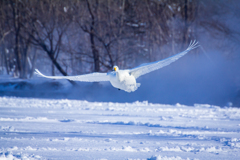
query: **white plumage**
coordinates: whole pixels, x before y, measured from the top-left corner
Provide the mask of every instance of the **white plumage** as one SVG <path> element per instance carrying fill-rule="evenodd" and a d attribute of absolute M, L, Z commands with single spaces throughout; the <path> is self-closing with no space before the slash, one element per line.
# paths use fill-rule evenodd
<path fill-rule="evenodd" d="M 110 81 L 113 87 L 123 90 L 127 92 L 134 92 L 140 85 L 140 83 L 136 83 L 136 79 L 141 76 L 148 73 L 161 68 L 168 65 L 177 60 L 186 54 L 191 50 L 198 47 L 198 42 L 194 41 L 192 42 L 191 40 L 189 47 L 184 51 L 172 56 L 162 60 L 145 64 L 143 64 L 133 69 L 119 70 L 117 66 L 114 66 L 113 69 L 114 71 L 107 73 L 92 73 L 83 75 L 73 76 L 46 76 L 41 73 L 36 69 L 34 74 L 37 74 L 43 77 L 53 79 L 66 79 L 75 81 L 94 82 L 106 81 Z"/>

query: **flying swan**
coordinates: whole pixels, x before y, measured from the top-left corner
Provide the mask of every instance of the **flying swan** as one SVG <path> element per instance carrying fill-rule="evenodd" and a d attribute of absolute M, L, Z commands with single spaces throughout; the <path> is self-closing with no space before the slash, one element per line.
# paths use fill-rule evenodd
<path fill-rule="evenodd" d="M 143 64 L 135 68 L 131 69 L 121 70 L 116 66 L 113 67 L 113 71 L 108 73 L 92 73 L 83 75 L 73 76 L 47 76 L 42 74 L 39 70 L 35 69 L 35 74 L 39 75 L 46 78 L 55 79 L 66 79 L 74 81 L 95 82 L 106 81 L 110 81 L 113 87 L 117 88 L 118 89 L 123 90 L 127 92 L 134 92 L 139 86 L 140 88 L 140 83 L 136 83 L 136 79 L 143 75 L 166 66 L 177 60 L 186 54 L 193 49 L 199 47 L 198 42 L 194 41 L 193 42 L 191 41 L 187 49 L 184 51 L 172 56 L 162 60 L 154 62 Z"/>

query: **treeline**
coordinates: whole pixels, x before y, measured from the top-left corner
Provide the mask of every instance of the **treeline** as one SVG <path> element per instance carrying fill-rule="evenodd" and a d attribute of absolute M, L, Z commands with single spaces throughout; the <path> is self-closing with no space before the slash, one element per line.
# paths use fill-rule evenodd
<path fill-rule="evenodd" d="M 225 12 L 231 10 L 223 1 L 217 2 L 213 0 L 206 1 L 188 0 L 2 0 L 0 3 L 0 72 L 10 74 L 20 78 L 31 78 L 36 67 L 51 71 L 53 76 L 58 71 L 63 75 L 73 75 L 92 72 L 110 71 L 115 64 L 122 68 L 131 68 L 143 62 L 149 62 L 161 59 L 177 53 L 183 49 L 189 44 L 190 40 L 198 39 L 201 30 L 220 35 L 222 39 L 233 35 L 233 31 L 223 22 L 219 18 Z"/>

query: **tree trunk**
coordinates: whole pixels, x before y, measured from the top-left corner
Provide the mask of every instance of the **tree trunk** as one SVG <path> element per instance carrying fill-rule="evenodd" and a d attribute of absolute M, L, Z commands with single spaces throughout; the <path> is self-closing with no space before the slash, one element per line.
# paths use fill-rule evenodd
<path fill-rule="evenodd" d="M 90 36 L 90 40 L 91 44 L 92 52 L 94 59 L 94 72 L 99 72 L 100 71 L 100 67 L 99 54 L 98 50 L 96 48 L 94 40 L 94 36 L 91 31 Z"/>
<path fill-rule="evenodd" d="M 55 76 L 55 70 L 54 63 L 52 63 L 52 76 Z"/>
<path fill-rule="evenodd" d="M 7 57 L 6 50 L 4 42 L 3 43 L 2 51 L 5 63 L 6 70 L 8 75 L 9 75 L 9 67 Z"/>
<path fill-rule="evenodd" d="M 94 39 L 94 30 L 95 22 L 95 18 L 93 14 L 88 0 L 86 0 L 89 13 L 90 13 L 91 19 L 90 33 L 89 33 L 92 52 L 94 60 L 94 72 L 99 72 L 100 70 L 99 52 L 98 51 L 96 48 L 95 42 Z"/>
<path fill-rule="evenodd" d="M 62 68 L 53 56 L 53 53 L 47 52 L 48 55 L 52 62 L 56 67 L 59 71 L 59 72 L 65 76 L 67 76 L 67 74 Z"/>
<path fill-rule="evenodd" d="M 15 35 L 15 49 L 14 50 L 17 62 L 16 61 L 17 65 L 16 63 L 17 67 L 17 68 L 19 75 L 18 75 L 21 79 L 22 77 L 22 72 L 21 61 L 21 57 L 19 47 L 19 31 L 17 31 Z"/>
<path fill-rule="evenodd" d="M 183 39 L 183 45 L 189 44 L 188 43 L 188 0 L 185 0 L 184 13 L 184 17 L 185 25 Z"/>
<path fill-rule="evenodd" d="M 65 76 L 68 76 L 66 72 L 64 71 L 60 65 L 53 56 L 54 54 L 50 52 L 47 52 L 48 55 L 52 62 L 56 67 L 59 71 L 59 72 Z M 74 81 L 68 80 L 72 85 L 77 85 Z"/>

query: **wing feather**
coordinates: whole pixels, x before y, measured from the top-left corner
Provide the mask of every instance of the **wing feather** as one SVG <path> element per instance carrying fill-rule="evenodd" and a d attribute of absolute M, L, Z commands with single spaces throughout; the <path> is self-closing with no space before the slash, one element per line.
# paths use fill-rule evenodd
<path fill-rule="evenodd" d="M 136 79 L 141 76 L 148 73 L 161 68 L 166 66 L 177 60 L 186 54 L 193 49 L 197 48 L 199 46 L 197 41 L 195 40 L 193 41 L 191 41 L 187 49 L 184 51 L 172 56 L 162 60 L 150 63 L 144 64 L 130 70 L 129 73 L 135 77 Z"/>
<path fill-rule="evenodd" d="M 35 74 L 36 74 L 43 77 L 53 79 L 66 79 L 74 81 L 78 81 L 91 82 L 109 81 L 109 75 L 108 77 L 107 73 L 92 73 L 83 75 L 73 76 L 47 76 L 42 74 L 39 70 L 35 69 Z"/>

